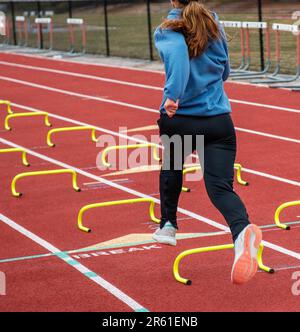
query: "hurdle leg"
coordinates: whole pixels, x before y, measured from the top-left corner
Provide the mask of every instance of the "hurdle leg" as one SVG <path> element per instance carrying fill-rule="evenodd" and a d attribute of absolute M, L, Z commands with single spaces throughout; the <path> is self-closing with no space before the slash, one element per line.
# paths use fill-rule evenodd
<path fill-rule="evenodd" d="M 264 248 L 263 244 L 260 244 L 259 251 L 258 249 L 258 254 L 257 258 L 258 264 L 259 269 L 266 272 L 271 274 L 275 273 L 275 271 L 274 269 L 264 265 L 262 257 Z"/>
<path fill-rule="evenodd" d="M 0 100 L 0 105 L 6 105 L 7 107 L 7 114 L 9 115 L 13 114 L 13 112 L 11 106 L 11 102 L 6 100 Z"/>
<path fill-rule="evenodd" d="M 241 175 L 242 169 L 242 165 L 238 164 L 235 164 L 234 167 L 236 169 L 237 173 L 237 180 L 240 185 L 245 186 L 249 186 L 249 182 L 247 182 L 243 180 Z"/>
<path fill-rule="evenodd" d="M 27 160 L 27 156 L 26 151 L 23 151 L 22 154 L 22 161 L 24 166 L 29 167 L 30 165 L 28 161 Z"/>

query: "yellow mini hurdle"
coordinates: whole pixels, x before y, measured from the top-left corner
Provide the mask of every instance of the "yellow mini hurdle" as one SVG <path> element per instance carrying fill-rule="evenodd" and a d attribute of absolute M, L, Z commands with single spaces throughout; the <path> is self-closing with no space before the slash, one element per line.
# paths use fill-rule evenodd
<path fill-rule="evenodd" d="M 133 204 L 144 203 L 150 203 L 149 213 L 151 220 L 155 223 L 160 223 L 160 219 L 156 218 L 155 215 L 154 209 L 155 205 L 155 201 L 153 199 L 149 198 L 138 198 L 136 199 L 131 199 L 115 201 L 111 201 L 98 203 L 87 205 L 82 208 L 81 209 L 78 215 L 78 228 L 83 231 L 88 233 L 91 232 L 91 229 L 84 226 L 83 227 L 82 220 L 83 214 L 88 210 L 96 208 L 112 206 L 123 205 Z"/>
<path fill-rule="evenodd" d="M 18 152 L 22 153 L 22 159 L 23 165 L 29 167 L 27 166 L 31 166 L 30 165 L 27 160 L 26 151 L 20 148 L 9 148 L 7 149 L 0 149 L 0 153 L 14 153 Z"/>
<path fill-rule="evenodd" d="M 237 172 L 236 174 L 238 183 L 243 186 L 249 186 L 249 183 L 243 180 L 242 177 L 242 165 L 240 164 L 234 164 L 234 168 Z M 183 170 L 183 175 L 187 175 L 186 174 L 195 172 L 202 169 L 200 165 L 195 165 L 197 166 L 190 167 Z M 189 192 L 191 191 L 190 188 L 184 187 L 182 189 L 183 192 Z"/>
<path fill-rule="evenodd" d="M 188 279 L 182 278 L 179 272 L 179 265 L 183 258 L 190 255 L 195 254 L 210 252 L 224 250 L 233 249 L 235 245 L 231 244 L 224 244 L 226 245 L 221 245 L 208 247 L 204 247 L 185 251 L 178 255 L 175 260 L 173 266 L 173 274 L 176 280 L 181 283 L 187 285 L 191 285 L 192 281 Z M 271 268 L 264 265 L 263 263 L 262 256 L 264 247 L 261 243 L 258 253 L 258 263 L 259 267 L 261 270 L 271 274 L 275 272 L 275 270 Z"/>
<path fill-rule="evenodd" d="M 7 115 L 5 119 L 5 129 L 8 130 L 12 130 L 12 129 L 9 125 L 9 120 L 13 118 L 20 118 L 38 116 L 42 116 L 46 119 L 44 121 L 46 126 L 50 127 L 52 126 L 50 122 L 49 121 L 49 114 L 45 112 L 29 112 L 27 113 L 16 113 Z"/>
<path fill-rule="evenodd" d="M 151 147 L 153 150 L 153 157 L 156 161 L 160 161 L 160 159 L 158 151 L 158 147 L 156 144 L 152 143 L 146 143 L 144 144 L 123 145 L 115 146 L 110 146 L 104 149 L 102 153 L 102 162 L 104 166 L 109 167 L 112 165 L 106 161 L 108 160 L 106 159 L 107 155 L 110 151 L 119 150 L 129 150 L 139 148 Z"/>
<path fill-rule="evenodd" d="M 13 114 L 13 112 L 11 106 L 11 102 L 6 100 L 0 100 L 0 105 L 6 105 L 7 107 L 7 114 Z"/>
<path fill-rule="evenodd" d="M 285 230 L 290 230 L 290 226 L 287 225 L 283 223 L 281 223 L 280 218 L 281 212 L 285 209 L 290 207 L 299 206 L 300 204 L 300 199 L 299 201 L 295 201 L 287 202 L 283 204 L 278 207 L 275 213 L 275 223 L 277 226 L 278 227 Z"/>
<path fill-rule="evenodd" d="M 11 186 L 12 195 L 15 197 L 19 197 L 23 194 L 16 191 L 16 182 L 21 179 L 27 177 L 37 176 L 44 175 L 65 174 L 71 174 L 72 176 L 72 184 L 73 188 L 76 192 L 80 192 L 81 191 L 77 184 L 77 175 L 75 171 L 70 169 L 61 169 L 57 170 L 49 170 L 43 171 L 31 172 L 21 173 L 15 176 L 12 181 Z"/>
<path fill-rule="evenodd" d="M 96 134 L 96 130 L 94 127 L 88 126 L 75 126 L 77 127 L 72 127 L 56 128 L 49 131 L 47 135 L 47 145 L 51 147 L 55 147 L 55 145 L 52 141 L 51 138 L 54 133 L 64 132 L 81 131 L 91 131 L 91 133 L 92 141 L 96 143 L 97 141 Z"/>

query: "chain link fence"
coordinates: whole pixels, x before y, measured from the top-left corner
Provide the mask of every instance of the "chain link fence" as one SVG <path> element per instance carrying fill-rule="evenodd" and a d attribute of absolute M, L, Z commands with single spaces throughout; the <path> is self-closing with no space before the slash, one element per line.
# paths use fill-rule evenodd
<path fill-rule="evenodd" d="M 9 33 L 5 36 L 0 36 L 0 43 L 6 43 L 18 45 L 19 39 L 18 27 L 15 21 L 16 16 L 23 16 L 27 17 L 28 33 L 28 47 L 37 47 L 37 28 L 34 24 L 35 17 L 53 17 L 53 50 L 68 51 L 70 45 L 68 28 L 65 21 L 70 17 L 84 19 L 86 26 L 86 53 L 155 60 L 159 59 L 153 44 L 153 32 L 166 16 L 170 8 L 170 0 L 101 0 L 83 1 L 79 0 L 67 1 L 0 1 L 0 10 L 6 14 L 8 25 L 7 29 Z M 216 11 L 221 20 L 232 21 L 257 21 L 262 20 L 269 23 L 295 24 L 300 17 L 300 0 L 247 1 L 208 0 L 203 2 L 212 10 Z M 281 43 L 283 64 L 283 72 L 292 73 L 296 63 L 296 37 L 291 33 L 283 33 Z M 251 52 L 251 68 L 258 71 L 262 64 L 262 43 L 266 41 L 261 38 L 261 30 L 251 30 L 250 38 Z M 241 57 L 239 29 L 228 28 L 230 56 L 233 67 L 238 67 Z M 43 41 L 46 47 L 49 32 L 45 27 L 42 31 Z M 75 40 L 80 43 L 80 28 L 75 26 Z M 272 55 L 275 51 L 275 36 L 271 33 L 271 45 Z M 262 3 L 262 17 L 259 17 L 259 3 Z"/>

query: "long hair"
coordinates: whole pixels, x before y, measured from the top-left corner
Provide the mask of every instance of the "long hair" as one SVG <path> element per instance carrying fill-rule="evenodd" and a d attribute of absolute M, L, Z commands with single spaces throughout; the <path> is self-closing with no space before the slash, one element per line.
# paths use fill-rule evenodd
<path fill-rule="evenodd" d="M 178 0 L 180 4 L 184 5 L 181 18 L 174 20 L 166 20 L 162 23 L 161 27 L 164 29 L 170 29 L 177 32 L 181 32 L 184 36 L 189 50 L 189 54 L 190 58 L 196 57 L 202 54 L 205 50 L 208 44 L 212 40 L 219 39 L 221 35 L 219 27 L 212 13 L 198 0 Z"/>

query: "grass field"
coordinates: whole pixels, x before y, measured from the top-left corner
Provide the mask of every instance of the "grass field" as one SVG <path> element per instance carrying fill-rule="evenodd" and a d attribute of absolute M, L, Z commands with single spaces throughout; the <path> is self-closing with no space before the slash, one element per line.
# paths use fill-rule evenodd
<path fill-rule="evenodd" d="M 115 56 L 149 59 L 149 43 L 146 4 L 128 5 L 128 1 L 122 6 L 108 6 L 109 33 L 110 55 Z M 87 52 L 95 54 L 106 54 L 106 47 L 104 23 L 104 15 L 102 6 L 73 9 L 73 17 L 79 17 L 84 18 L 87 25 Z M 244 2 L 234 5 L 230 4 L 217 5 L 211 1 L 212 8 L 217 11 L 221 20 L 236 20 L 253 21 L 257 20 L 257 15 L 256 8 Z M 284 4 L 271 3 L 265 6 L 264 19 L 270 23 L 274 22 L 291 24 L 294 23 L 291 17 L 294 11 L 300 10 L 300 3 Z M 296 38 L 292 34 L 284 33 L 282 37 L 282 44 L 283 70 L 287 73 L 294 73 L 296 58 Z M 63 12 L 54 14 L 54 50 L 68 50 L 68 35 L 66 23 L 68 12 Z M 240 43 L 238 30 L 228 29 L 227 32 L 230 36 L 229 47 L 231 60 L 233 67 L 238 66 L 240 62 Z M 152 23 L 153 31 L 167 14 L 169 8 L 168 1 L 161 3 L 154 3 L 151 5 Z M 251 31 L 251 47 L 253 51 L 253 57 L 252 68 L 257 69 L 260 63 L 259 44 L 259 36 L 257 31 Z M 33 30 L 29 35 L 29 46 L 36 47 L 36 38 Z M 50 3 L 43 3 L 43 10 L 52 10 Z M 78 50 L 80 43 L 80 31 L 76 31 L 76 36 Z M 27 11 L 35 10 L 34 4 L 28 3 Z M 25 9 L 17 7 L 17 15 L 22 15 Z M 45 46 L 47 46 L 48 34 L 45 30 L 44 35 Z M 275 40 L 273 35 L 272 40 L 272 50 L 274 51 Z M 154 50 L 155 59 L 159 59 L 155 50 Z"/>

